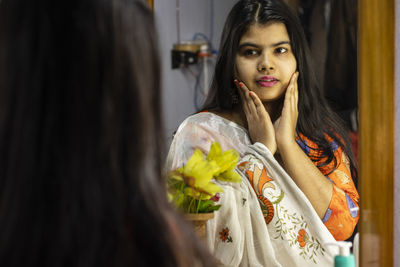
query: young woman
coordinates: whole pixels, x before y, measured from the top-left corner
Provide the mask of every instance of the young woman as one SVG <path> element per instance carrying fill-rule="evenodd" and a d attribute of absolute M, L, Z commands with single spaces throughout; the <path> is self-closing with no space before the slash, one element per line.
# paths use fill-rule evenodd
<path fill-rule="evenodd" d="M 332 264 L 332 253 L 322 244 L 335 240 L 344 240 L 351 236 L 358 219 L 358 194 L 353 182 L 357 174 L 352 152 L 345 131 L 322 97 L 313 73 L 304 34 L 297 18 L 285 4 L 278 0 L 241 0 L 234 6 L 229 14 L 223 31 L 217 64 L 209 96 L 203 112 L 187 118 L 178 129 L 170 149 L 168 167 L 173 169 L 184 164 L 197 147 L 207 152 L 212 141 L 219 141 L 223 149 L 236 149 L 242 158 L 237 170 L 244 178 L 240 186 L 220 184 L 225 190 L 220 199 L 222 206 L 208 226 L 208 244 L 220 260 L 227 265 L 272 266 L 307 266 L 314 264 L 321 266 Z"/>
<path fill-rule="evenodd" d="M 153 19 L 144 0 L 83 0 L 55 1 L 1 0 L 0 5 L 0 237 L 0 266 L 85 266 L 211 266 L 209 254 L 198 244 L 186 225 L 176 216 L 166 200 L 165 183 L 161 177 L 162 124 L 160 112 L 160 69 Z"/>

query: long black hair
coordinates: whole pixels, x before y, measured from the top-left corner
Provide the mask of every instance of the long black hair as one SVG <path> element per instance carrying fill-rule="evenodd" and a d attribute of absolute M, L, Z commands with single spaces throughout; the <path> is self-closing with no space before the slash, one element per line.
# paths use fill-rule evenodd
<path fill-rule="evenodd" d="M 349 158 L 353 179 L 357 178 L 357 169 L 347 132 L 343 127 L 339 118 L 329 107 L 318 86 L 304 32 L 297 15 L 281 0 L 240 0 L 232 8 L 227 18 L 223 31 L 216 65 L 210 91 L 203 108 L 209 110 L 216 109 L 229 110 L 240 104 L 232 100 L 238 93 L 234 82 L 235 57 L 237 53 L 241 37 L 246 33 L 250 26 L 257 24 L 264 25 L 271 21 L 283 23 L 288 31 L 292 49 L 297 62 L 297 66 L 299 73 L 298 82 L 299 94 L 297 131 L 317 144 L 319 157 L 312 158 L 313 161 L 319 161 L 324 158 L 323 162 L 319 164 L 319 168 L 329 164 L 333 161 L 337 164 L 334 154 L 333 144 L 340 146 Z"/>
<path fill-rule="evenodd" d="M 166 200 L 165 183 L 161 175 L 163 150 L 160 93 L 160 68 L 153 17 L 144 0 L 79 0 L 59 1 L 1 0 L 0 5 L 0 230 L 0 266 L 186 266 L 196 263 L 206 266 L 210 258 L 203 248 L 198 245 L 185 223 L 176 217 Z"/>

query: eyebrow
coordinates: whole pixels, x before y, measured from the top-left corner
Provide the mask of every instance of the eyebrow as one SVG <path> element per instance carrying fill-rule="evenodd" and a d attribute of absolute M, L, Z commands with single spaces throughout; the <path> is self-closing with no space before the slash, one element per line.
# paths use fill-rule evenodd
<path fill-rule="evenodd" d="M 260 48 L 260 46 L 256 44 L 250 42 L 246 42 L 241 44 L 240 44 L 238 48 L 240 49 L 244 47 L 249 46 L 253 47 Z M 286 44 L 290 45 L 290 41 L 280 41 L 282 42 L 275 43 L 270 46 L 272 47 L 276 47 L 281 45 Z"/>

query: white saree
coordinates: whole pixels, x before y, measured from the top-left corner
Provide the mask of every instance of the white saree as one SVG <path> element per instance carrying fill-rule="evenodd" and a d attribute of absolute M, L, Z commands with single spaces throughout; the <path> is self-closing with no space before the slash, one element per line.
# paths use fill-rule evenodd
<path fill-rule="evenodd" d="M 322 244 L 329 242 L 335 242 L 335 240 L 316 213 L 306 197 L 276 160 L 267 148 L 261 143 L 251 144 L 247 130 L 236 124 L 212 113 L 205 112 L 191 116 L 182 123 L 174 136 L 167 159 L 167 169 L 171 170 L 183 166 L 191 156 L 197 147 L 207 154 L 211 145 L 215 141 L 219 142 L 223 150 L 234 149 L 239 152 L 240 158 L 236 171 L 242 176 L 242 184 L 235 184 L 215 181 L 224 190 L 219 201 L 222 206 L 215 214 L 214 218 L 207 223 L 207 245 L 215 257 L 225 266 L 286 266 L 290 267 L 299 266 L 333 266 L 333 258 L 337 251 L 334 247 L 326 247 Z"/>

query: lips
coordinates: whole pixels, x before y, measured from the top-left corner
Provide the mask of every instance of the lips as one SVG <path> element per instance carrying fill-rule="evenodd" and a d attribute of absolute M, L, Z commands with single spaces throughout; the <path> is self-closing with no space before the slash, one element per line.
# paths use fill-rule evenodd
<path fill-rule="evenodd" d="M 258 84 L 263 87 L 271 87 L 277 83 L 278 81 L 279 80 L 272 76 L 264 76 L 262 77 L 256 81 L 257 83 Z"/>

